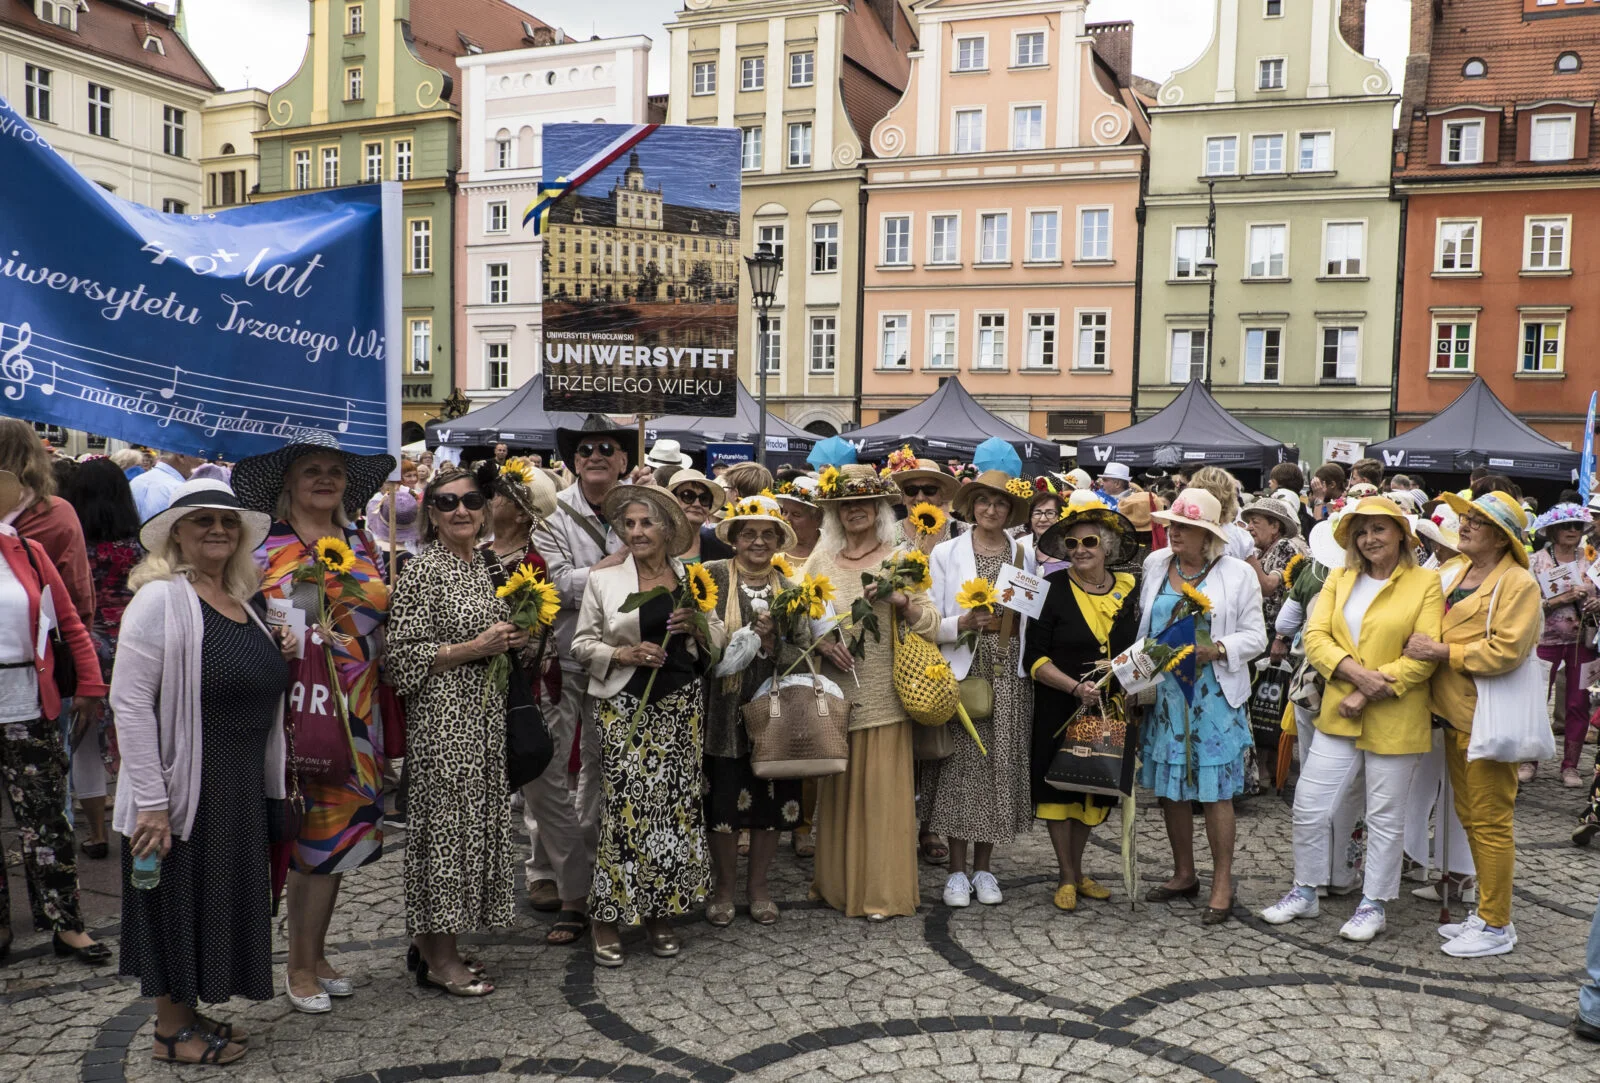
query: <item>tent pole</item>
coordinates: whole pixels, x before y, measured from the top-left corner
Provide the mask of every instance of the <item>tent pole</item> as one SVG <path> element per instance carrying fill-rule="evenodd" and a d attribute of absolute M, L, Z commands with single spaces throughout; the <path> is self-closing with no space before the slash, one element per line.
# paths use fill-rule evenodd
<path fill-rule="evenodd" d="M 644 465 L 646 454 L 645 442 L 646 438 L 645 427 L 647 418 L 642 413 L 637 416 L 637 456 L 636 467 Z"/>

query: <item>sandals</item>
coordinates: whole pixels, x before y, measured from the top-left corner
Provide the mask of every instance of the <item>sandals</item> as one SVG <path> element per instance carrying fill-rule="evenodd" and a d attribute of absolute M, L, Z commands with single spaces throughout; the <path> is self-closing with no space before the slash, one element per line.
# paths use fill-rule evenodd
<path fill-rule="evenodd" d="M 779 920 L 780 912 L 776 903 L 770 899 L 759 901 L 752 901 L 749 908 L 751 918 L 757 925 L 768 926 L 773 925 Z"/>
<path fill-rule="evenodd" d="M 798 858 L 806 859 L 814 857 L 816 850 L 816 844 L 813 832 L 796 832 L 793 837 L 793 853 Z"/>
<path fill-rule="evenodd" d="M 546 943 L 553 946 L 567 946 L 578 943 L 589 927 L 588 914 L 579 911 L 564 909 L 558 913 L 555 921 L 546 938 Z"/>
<path fill-rule="evenodd" d="M 152 1059 L 159 1062 L 180 1064 L 221 1066 L 233 1063 L 246 1055 L 247 1049 L 221 1036 L 204 1030 L 196 1025 L 189 1025 L 170 1038 L 157 1033 L 153 1035 L 155 1042 L 166 1047 L 165 1052 L 152 1052 Z M 178 1045 L 191 1040 L 200 1040 L 206 1044 L 206 1049 L 195 1058 L 178 1053 Z M 225 1055 L 230 1046 L 238 1050 L 231 1055 Z"/>
<path fill-rule="evenodd" d="M 919 841 L 919 853 L 924 863 L 935 866 L 941 866 L 946 865 L 949 855 L 948 846 L 934 834 L 924 834 Z"/>
<path fill-rule="evenodd" d="M 406 966 L 408 971 L 413 972 L 417 971 L 421 962 L 420 949 L 414 944 L 407 949 Z M 480 961 L 470 957 L 463 957 L 463 962 L 469 971 L 480 977 L 486 975 L 486 965 Z"/>
<path fill-rule="evenodd" d="M 431 976 L 425 959 L 419 959 L 416 979 L 418 987 L 439 989 L 454 997 L 473 998 L 483 997 L 496 992 L 495 987 L 485 979 L 475 975 L 470 982 L 445 982 Z"/>
<path fill-rule="evenodd" d="M 222 1039 L 244 1046 L 249 1041 L 249 1035 L 238 1031 L 232 1023 L 218 1021 L 197 1012 L 195 1016 L 197 1026 Z"/>
<path fill-rule="evenodd" d="M 716 928 L 726 928 L 733 922 L 736 910 L 735 905 L 731 902 L 711 902 L 706 907 L 706 917 L 709 924 Z M 752 907 L 752 916 L 754 916 L 754 911 Z"/>

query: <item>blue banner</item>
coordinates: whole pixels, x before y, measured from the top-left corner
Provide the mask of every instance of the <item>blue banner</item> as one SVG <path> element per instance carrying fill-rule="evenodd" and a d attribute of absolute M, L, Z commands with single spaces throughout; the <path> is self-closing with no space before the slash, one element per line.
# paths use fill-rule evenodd
<path fill-rule="evenodd" d="M 315 430 L 334 435 L 346 450 L 375 454 L 398 447 L 399 366 L 386 362 L 389 345 L 399 341 L 399 260 L 397 227 L 398 184 L 341 189 L 202 215 L 167 214 L 116 198 L 79 174 L 4 101 L 0 102 L 0 378 L 0 413 L 91 432 L 169 451 L 234 460 L 273 449 Z"/>
<path fill-rule="evenodd" d="M 1578 484 L 1581 501 L 1586 504 L 1590 495 L 1595 470 L 1594 435 L 1597 407 L 1600 402 L 1600 391 L 1594 391 L 1591 395 L 1588 407 L 1585 431 L 1579 470 Z"/>
<path fill-rule="evenodd" d="M 755 448 L 753 444 L 708 442 L 706 446 L 707 464 L 708 470 L 720 464 L 728 465 L 755 460 Z"/>

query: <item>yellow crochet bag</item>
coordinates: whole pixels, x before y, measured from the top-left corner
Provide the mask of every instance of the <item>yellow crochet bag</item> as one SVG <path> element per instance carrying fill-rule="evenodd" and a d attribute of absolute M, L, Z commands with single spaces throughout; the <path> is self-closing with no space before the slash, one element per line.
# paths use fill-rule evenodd
<path fill-rule="evenodd" d="M 939 649 L 926 639 L 900 626 L 896 615 L 891 608 L 891 631 L 893 646 L 893 680 L 896 693 L 908 716 L 921 725 L 938 726 L 945 724 L 955 715 L 960 702 L 958 683 Z"/>

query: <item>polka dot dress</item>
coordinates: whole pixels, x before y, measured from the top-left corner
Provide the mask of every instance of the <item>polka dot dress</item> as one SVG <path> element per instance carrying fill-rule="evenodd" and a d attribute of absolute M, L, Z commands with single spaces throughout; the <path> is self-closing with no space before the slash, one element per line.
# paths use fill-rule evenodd
<path fill-rule="evenodd" d="M 187 841 L 175 839 L 162 865 L 160 885 L 151 891 L 137 890 L 131 886 L 132 849 L 124 842 L 120 974 L 141 978 L 142 996 L 169 996 L 184 1004 L 220 1003 L 236 996 L 265 1001 L 275 994 L 271 963 L 271 897 L 264 768 L 267 738 L 288 681 L 288 668 L 271 639 L 253 622 L 238 624 L 202 602 L 204 636 L 201 653 L 202 780 L 192 831 Z"/>

